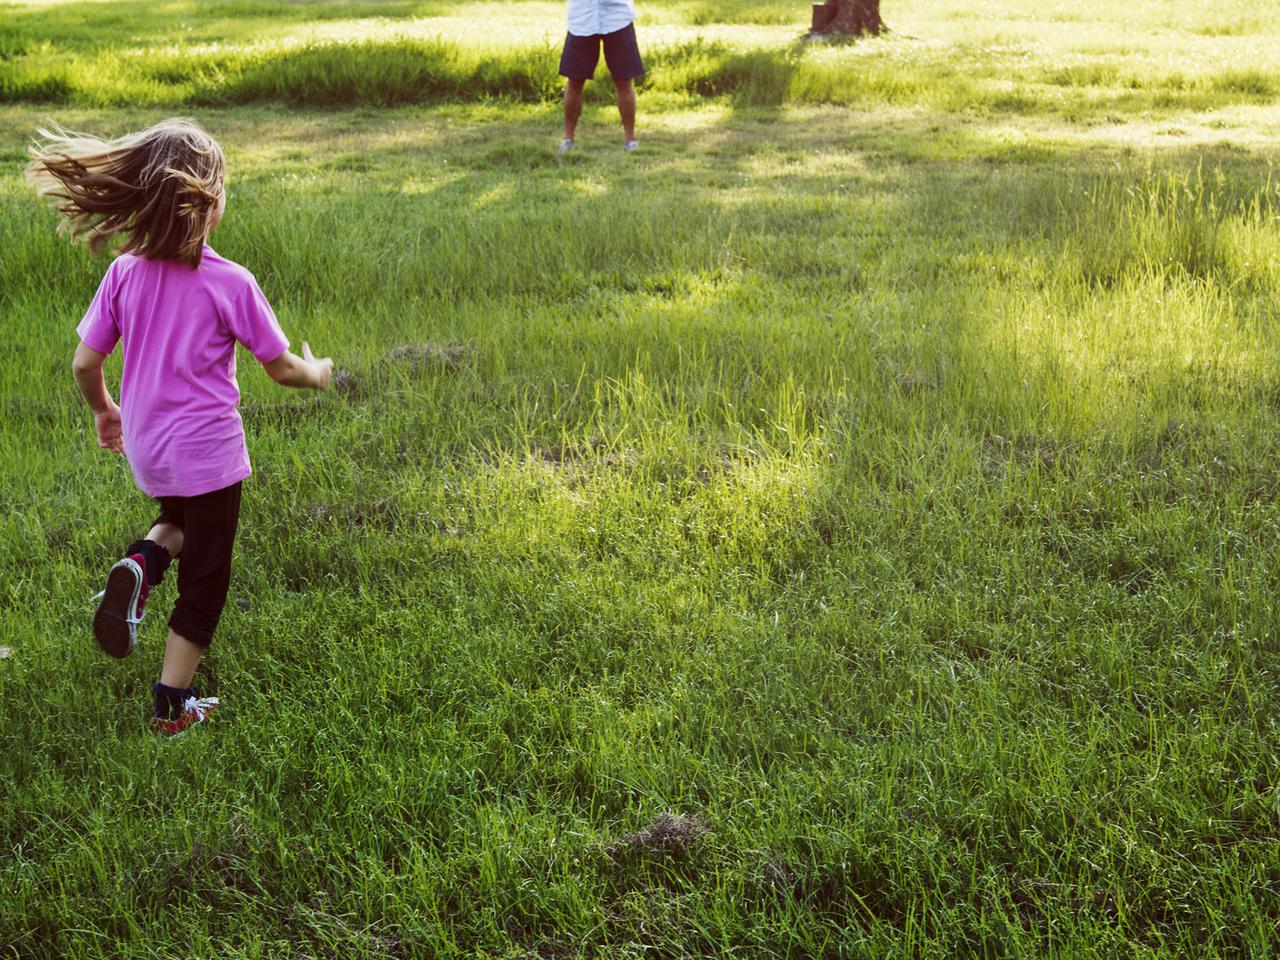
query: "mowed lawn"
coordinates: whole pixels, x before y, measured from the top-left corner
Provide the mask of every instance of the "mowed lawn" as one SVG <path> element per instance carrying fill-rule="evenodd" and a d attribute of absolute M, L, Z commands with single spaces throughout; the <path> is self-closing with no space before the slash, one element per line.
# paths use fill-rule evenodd
<path fill-rule="evenodd" d="M 846 46 L 802 46 L 807 3 L 641 2 L 641 152 L 624 155 L 602 68 L 574 156 L 560 157 L 555 69 L 564 11 L 559 3 L 99 2 L 0 5 L 0 957 L 1265 957 L 1280 939 L 1280 567 L 1280 29 L 1261 3 L 883 0 L 891 36 Z M 155 513 L 121 462 L 98 450 L 68 370 L 76 325 L 109 260 L 69 246 L 22 180 L 26 144 L 43 121 L 114 135 L 175 113 L 197 116 L 227 149 L 230 201 L 213 246 L 254 270 L 292 339 L 332 355 L 341 371 L 326 396 L 284 393 L 242 352 L 239 377 L 256 476 L 247 484 L 231 601 L 200 679 L 225 705 L 210 727 L 164 742 L 144 732 L 174 583 L 157 590 L 135 655 L 110 663 L 93 646 L 88 621 L 106 568 Z"/>

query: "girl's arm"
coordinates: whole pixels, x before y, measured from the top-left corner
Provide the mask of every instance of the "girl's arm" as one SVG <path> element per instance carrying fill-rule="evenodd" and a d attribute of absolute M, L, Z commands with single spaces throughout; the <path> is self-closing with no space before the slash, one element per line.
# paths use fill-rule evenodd
<path fill-rule="evenodd" d="M 124 453 L 120 411 L 107 390 L 102 371 L 107 355 L 91 348 L 81 342 L 76 349 L 72 363 L 72 369 L 79 391 L 94 415 L 99 445 L 120 454 Z"/>
<path fill-rule="evenodd" d="M 267 373 L 274 381 L 283 386 L 321 390 L 326 389 L 331 379 L 333 363 L 329 358 L 315 358 L 306 342 L 302 344 L 303 356 L 299 357 L 287 350 L 274 360 L 263 365 Z"/>

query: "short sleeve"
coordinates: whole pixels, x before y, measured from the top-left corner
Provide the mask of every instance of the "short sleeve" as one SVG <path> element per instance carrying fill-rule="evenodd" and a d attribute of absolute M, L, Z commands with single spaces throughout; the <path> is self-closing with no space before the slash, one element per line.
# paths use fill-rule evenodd
<path fill-rule="evenodd" d="M 288 348 L 289 344 L 271 307 L 256 281 L 250 277 L 249 282 L 232 303 L 229 315 L 226 319 L 227 328 L 233 337 L 250 351 L 260 363 L 267 364 L 279 358 Z"/>
<path fill-rule="evenodd" d="M 120 328 L 116 308 L 117 260 L 108 268 L 86 313 L 77 328 L 77 334 L 85 345 L 102 354 L 111 354 L 120 339 Z"/>

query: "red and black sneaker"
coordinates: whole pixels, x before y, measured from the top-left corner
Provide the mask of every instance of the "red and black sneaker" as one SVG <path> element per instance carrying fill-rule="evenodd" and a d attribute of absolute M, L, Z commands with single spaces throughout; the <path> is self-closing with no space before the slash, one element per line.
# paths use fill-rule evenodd
<path fill-rule="evenodd" d="M 110 570 L 105 589 L 94 599 L 101 599 L 93 620 L 94 636 L 102 650 L 114 658 L 127 657 L 135 646 L 137 625 L 142 621 L 149 588 L 147 581 L 145 558 L 140 554 L 133 554 L 116 562 Z"/>
<path fill-rule="evenodd" d="M 151 732 L 164 736 L 175 736 L 183 733 L 191 727 L 206 722 L 211 714 L 218 708 L 219 700 L 213 697 L 205 698 L 190 696 L 184 701 L 182 713 L 174 719 L 153 718 L 151 722 Z"/>

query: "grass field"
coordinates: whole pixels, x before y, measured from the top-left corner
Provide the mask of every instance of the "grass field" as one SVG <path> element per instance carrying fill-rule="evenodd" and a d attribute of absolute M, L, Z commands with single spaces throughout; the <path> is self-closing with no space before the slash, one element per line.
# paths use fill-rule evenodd
<path fill-rule="evenodd" d="M 1261 3 L 883 0 L 890 37 L 835 47 L 798 44 L 807 3 L 642 2 L 641 153 L 625 156 L 604 82 L 595 84 L 575 156 L 557 157 L 556 60 L 560 3 L 41 1 L 0 8 L 0 957 L 1263 957 L 1280 938 L 1280 621 L 1274 608 L 1280 546 L 1280 29 Z M 247 485 L 232 601 L 200 678 L 226 705 L 211 727 L 165 743 L 143 732 L 174 584 L 161 587 L 133 658 L 105 663 L 87 630 L 102 572 L 154 514 L 122 464 L 96 449 L 69 370 L 75 327 L 108 261 L 67 245 L 21 179 L 25 144 L 44 119 L 112 135 L 175 113 L 196 115 L 227 148 L 231 202 L 213 245 L 255 271 L 290 335 L 336 357 L 339 388 L 319 397 L 282 392 L 243 354 L 240 377 L 256 477 Z"/>

